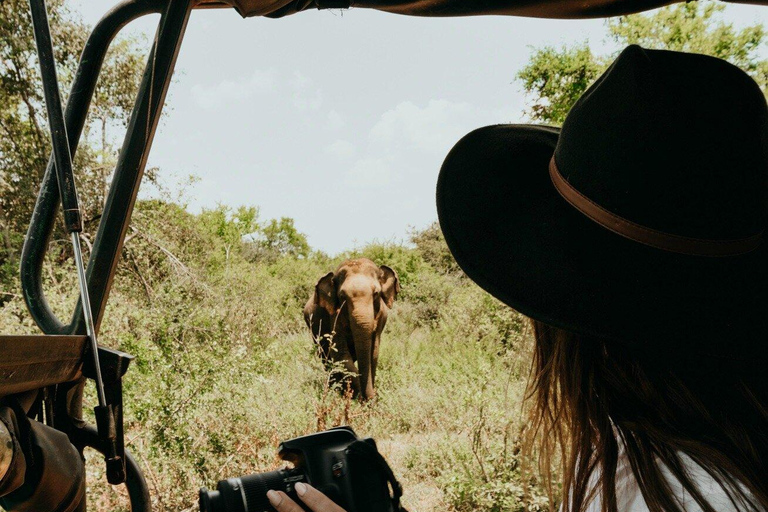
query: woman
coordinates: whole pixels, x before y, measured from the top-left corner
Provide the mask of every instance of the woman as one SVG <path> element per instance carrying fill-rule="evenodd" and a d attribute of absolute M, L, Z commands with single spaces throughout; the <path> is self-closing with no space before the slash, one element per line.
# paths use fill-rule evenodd
<path fill-rule="evenodd" d="M 466 274 L 493 295 L 534 320 L 535 346 L 531 389 L 532 436 L 545 475 L 557 460 L 562 474 L 564 512 L 679 512 L 768 511 L 768 248 L 764 233 L 768 219 L 768 108 L 760 88 L 741 70 L 717 58 L 628 47 L 574 106 L 561 129 L 537 126 L 492 126 L 475 131 L 460 141 L 445 160 L 438 183 L 438 212 L 447 243 Z M 300 510 L 284 496 L 273 496 L 280 512 Z M 314 512 L 340 512 L 336 505 L 315 501 Z M 322 500 L 320 493 L 307 488 L 307 500 Z"/>

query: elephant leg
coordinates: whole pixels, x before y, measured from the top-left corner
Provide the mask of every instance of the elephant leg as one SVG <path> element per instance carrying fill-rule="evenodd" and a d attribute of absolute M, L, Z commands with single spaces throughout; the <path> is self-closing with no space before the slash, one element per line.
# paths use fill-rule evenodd
<path fill-rule="evenodd" d="M 371 365 L 372 383 L 375 385 L 377 366 L 379 355 L 380 337 L 380 333 L 375 333 L 374 337 L 371 358 Z"/>
<path fill-rule="evenodd" d="M 386 309 L 382 308 L 376 330 L 374 334 L 372 342 L 373 344 L 371 356 L 371 365 L 372 381 L 375 387 L 375 381 L 379 355 L 379 351 L 381 340 L 381 336 L 387 320 L 388 314 Z"/>

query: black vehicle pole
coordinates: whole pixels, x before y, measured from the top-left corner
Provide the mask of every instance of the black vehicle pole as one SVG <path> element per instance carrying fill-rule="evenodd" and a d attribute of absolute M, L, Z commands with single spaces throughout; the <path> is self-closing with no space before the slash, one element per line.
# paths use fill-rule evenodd
<path fill-rule="evenodd" d="M 87 333 L 94 362 L 95 378 L 99 405 L 95 409 L 98 430 L 100 437 L 107 441 L 114 440 L 110 433 L 115 431 L 114 417 L 106 399 L 99 358 L 99 353 L 81 248 L 80 234 L 83 226 L 74 179 L 69 142 L 62 107 L 52 43 L 46 8 L 45 0 L 30 0 L 33 28 L 37 47 L 46 107 L 48 115 L 59 190 L 66 229 L 71 235 Z M 105 457 L 108 469 L 123 465 L 122 460 L 117 455 L 116 446 L 113 441 Z"/>
<path fill-rule="evenodd" d="M 43 287 L 42 270 L 49 242 L 53 232 L 60 201 L 54 156 L 51 154 L 44 173 L 35 207 L 31 218 L 21 254 L 20 277 L 23 296 L 33 320 L 45 334 L 85 334 L 85 327 L 80 319 L 82 313 L 78 308 L 66 325 L 55 315 L 48 304 Z M 108 50 L 117 34 L 131 21 L 151 13 L 162 13 L 166 8 L 167 0 L 123 0 L 112 9 L 96 24 L 86 42 L 73 80 L 64 111 L 67 134 L 70 145 L 70 154 L 74 160 L 97 82 Z M 100 304 L 92 302 L 99 296 L 98 289 L 89 276 L 89 290 L 96 329 L 98 334 Z"/>

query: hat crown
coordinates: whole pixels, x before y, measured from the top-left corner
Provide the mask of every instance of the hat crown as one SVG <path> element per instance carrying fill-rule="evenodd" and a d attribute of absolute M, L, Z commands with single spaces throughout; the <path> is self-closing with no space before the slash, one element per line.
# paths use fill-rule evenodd
<path fill-rule="evenodd" d="M 747 74 L 727 62 L 712 57 L 629 46 L 611 66 L 577 101 L 564 122 L 554 157 L 560 173 L 571 186 L 604 209 L 633 223 L 672 235 L 709 240 L 732 240 L 756 236 L 764 230 L 768 216 L 768 107 L 760 88 Z"/>

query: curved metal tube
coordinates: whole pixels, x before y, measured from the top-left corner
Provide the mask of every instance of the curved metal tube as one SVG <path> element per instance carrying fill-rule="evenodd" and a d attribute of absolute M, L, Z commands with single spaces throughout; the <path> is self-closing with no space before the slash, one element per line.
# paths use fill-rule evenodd
<path fill-rule="evenodd" d="M 125 0 L 102 18 L 89 37 L 82 54 L 65 112 L 65 122 L 69 138 L 70 153 L 75 154 L 106 53 L 116 34 L 130 21 L 149 13 L 161 13 L 161 18 L 128 127 L 86 273 L 97 333 L 149 151 L 190 13 L 197 0 Z M 22 252 L 21 267 L 21 284 L 26 304 L 34 320 L 45 334 L 66 334 L 84 331 L 82 304 L 78 303 L 70 323 L 66 326 L 52 311 L 46 299 L 42 283 L 42 267 L 54 227 L 60 200 L 54 162 L 50 159 L 42 183 Z M 73 389 L 71 400 L 66 400 L 67 414 L 61 419 L 76 426 L 76 431 L 69 432 L 70 439 L 80 438 L 85 442 L 75 441 L 78 446 L 88 445 L 102 452 L 104 448 L 94 427 L 81 425 L 82 382 Z M 143 474 L 133 458 L 126 453 L 126 482 L 133 512 L 151 512 L 151 503 Z M 66 397 L 56 393 L 63 404 Z"/>
<path fill-rule="evenodd" d="M 140 467 L 130 452 L 131 451 L 125 450 L 126 464 L 126 480 L 125 484 L 129 494 L 131 508 L 131 512 L 151 512 L 151 503 L 149 491 L 146 480 Z"/>
<path fill-rule="evenodd" d="M 164 5 L 152 49 L 149 54 L 148 60 L 117 162 L 99 226 L 95 237 L 87 271 L 87 277 L 96 332 L 98 331 L 118 263 L 145 167 L 174 70 L 176 61 L 190 15 L 198 0 L 155 0 Z M 82 333 L 85 329 L 82 305 L 78 302 L 70 326 L 73 332 Z"/>
<path fill-rule="evenodd" d="M 131 512 L 151 512 L 152 508 L 150 495 L 146 480 L 140 467 L 135 459 L 129 451 L 125 449 L 126 465 L 126 478 L 125 485 L 128 492 L 131 508 Z M 98 440 L 98 434 L 95 428 L 91 425 L 87 425 L 82 427 L 78 433 L 78 437 L 84 441 L 84 445 L 94 449 L 103 455 L 105 450 Z"/>
<path fill-rule="evenodd" d="M 42 283 L 42 269 L 49 242 L 53 231 L 60 201 L 53 158 L 51 156 L 45 173 L 22 251 L 21 262 L 21 283 L 25 301 L 34 320 L 45 334 L 69 334 L 73 332 L 73 324 L 65 325 L 52 311 L 46 299 Z M 65 110 L 65 118 L 71 152 L 73 156 L 76 152 L 103 62 L 112 40 L 126 24 L 144 15 L 161 12 L 166 3 L 149 0 L 125 0 L 107 13 L 97 24 L 86 42 Z"/>

